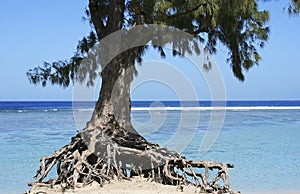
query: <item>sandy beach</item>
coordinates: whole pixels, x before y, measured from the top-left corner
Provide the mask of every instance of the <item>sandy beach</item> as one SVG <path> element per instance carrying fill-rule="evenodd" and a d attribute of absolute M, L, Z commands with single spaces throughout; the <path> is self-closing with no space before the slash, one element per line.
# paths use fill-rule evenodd
<path fill-rule="evenodd" d="M 98 183 L 93 183 L 85 187 L 65 191 L 64 194 L 177 194 L 175 193 L 182 194 L 190 194 L 201 193 L 196 188 L 192 186 L 188 186 L 180 187 L 160 184 L 152 181 L 148 181 L 147 179 L 143 178 L 134 178 L 130 181 L 126 180 L 112 180 L 109 184 L 105 184 L 102 188 Z M 62 192 L 59 186 L 55 186 L 57 187 L 51 189 L 49 188 L 42 188 L 42 187 L 31 190 L 29 194 L 58 194 Z M 247 194 L 300 194 L 300 192 L 294 191 L 243 191 L 240 193 Z"/>
<path fill-rule="evenodd" d="M 130 181 L 126 180 L 112 180 L 110 183 L 106 184 L 102 187 L 97 183 L 93 183 L 85 187 L 76 189 L 68 190 L 63 193 L 68 194 L 123 194 L 171 194 L 175 193 L 188 194 L 193 194 L 198 193 L 197 189 L 192 186 L 186 186 L 182 188 L 175 186 L 165 185 L 157 183 L 153 181 L 149 181 L 144 178 L 134 178 Z M 31 190 L 31 194 L 57 194 L 62 192 L 59 186 L 55 186 L 57 187 L 51 189 L 49 188 L 42 188 L 42 187 Z"/>

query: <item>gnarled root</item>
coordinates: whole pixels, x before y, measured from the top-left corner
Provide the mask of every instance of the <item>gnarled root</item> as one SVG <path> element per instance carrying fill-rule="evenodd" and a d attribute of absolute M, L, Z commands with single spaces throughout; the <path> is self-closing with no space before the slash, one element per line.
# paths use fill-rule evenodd
<path fill-rule="evenodd" d="M 72 138 L 71 142 L 50 156 L 45 156 L 41 158 L 41 165 L 35 177 L 36 181 L 28 185 L 35 187 L 43 186 L 52 187 L 55 185 L 61 185 L 62 189 L 76 188 L 87 185 L 94 181 L 102 185 L 115 178 L 129 179 L 134 176 L 142 176 L 164 184 L 175 185 L 185 185 L 192 184 L 199 188 L 199 192 L 212 193 L 237 193 L 230 189 L 229 180 L 229 173 L 228 168 L 232 168 L 234 165 L 217 162 L 203 161 L 196 162 L 188 160 L 176 152 L 163 148 L 158 147 L 153 144 L 142 142 L 139 147 L 127 145 L 124 139 L 122 145 L 116 142 L 112 137 L 108 137 L 101 129 L 98 133 L 91 133 L 91 135 L 83 134 L 82 133 Z M 57 177 L 46 180 L 44 180 L 48 174 L 54 167 L 56 166 Z M 209 170 L 217 170 L 215 177 L 209 180 Z M 216 184 L 222 180 L 222 185 Z M 144 145 L 144 149 L 141 149 L 141 145 Z M 201 174 L 201 168 L 205 172 Z"/>

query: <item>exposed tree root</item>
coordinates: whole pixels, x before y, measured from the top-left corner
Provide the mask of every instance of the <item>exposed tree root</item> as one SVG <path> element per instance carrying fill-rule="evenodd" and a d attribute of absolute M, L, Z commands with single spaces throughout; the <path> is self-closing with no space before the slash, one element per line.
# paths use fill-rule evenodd
<path fill-rule="evenodd" d="M 91 133 L 87 132 L 78 134 L 77 136 L 73 137 L 71 142 L 50 156 L 45 156 L 41 158 L 41 165 L 37 172 L 35 182 L 28 184 L 33 187 L 52 187 L 55 185 L 61 185 L 62 190 L 81 187 L 89 184 L 96 180 L 101 186 L 114 178 L 129 179 L 134 176 L 142 176 L 164 184 L 175 185 L 185 185 L 192 184 L 199 188 L 200 192 L 211 193 L 238 193 L 230 189 L 228 168 L 232 168 L 234 165 L 217 162 L 203 161 L 196 162 L 188 160 L 176 152 L 163 148 L 157 147 L 159 145 L 148 143 L 144 140 L 140 140 L 134 144 L 127 138 L 122 140 L 124 145 L 115 142 L 116 136 L 112 139 L 112 135 L 108 136 L 104 131 L 99 129 Z M 57 177 L 44 180 L 48 174 L 56 165 Z M 216 175 L 212 178 L 209 177 L 209 171 L 216 169 L 217 171 Z M 220 179 L 222 184 L 218 185 Z"/>

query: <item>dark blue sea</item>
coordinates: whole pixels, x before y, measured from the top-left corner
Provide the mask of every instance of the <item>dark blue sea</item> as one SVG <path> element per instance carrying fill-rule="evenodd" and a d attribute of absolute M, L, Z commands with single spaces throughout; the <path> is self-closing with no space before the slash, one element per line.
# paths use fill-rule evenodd
<path fill-rule="evenodd" d="M 300 101 L 240 101 L 212 102 L 208 101 L 192 102 L 164 101 L 160 102 L 142 101 L 134 101 L 132 105 L 132 122 L 136 129 L 150 141 L 158 142 L 162 147 L 167 147 L 181 152 L 188 158 L 195 160 L 207 160 L 220 161 L 234 164 L 234 168 L 230 170 L 231 176 L 231 185 L 233 189 L 240 190 L 244 193 L 272 191 L 276 193 L 291 191 L 300 191 Z M 91 116 L 95 102 L 0 102 L 0 193 L 6 194 L 21 193 L 28 189 L 27 183 L 32 182 L 36 171 L 39 166 L 39 160 L 41 156 L 48 155 L 70 142 L 70 138 L 76 134 L 76 130 L 83 129 L 86 123 Z"/>

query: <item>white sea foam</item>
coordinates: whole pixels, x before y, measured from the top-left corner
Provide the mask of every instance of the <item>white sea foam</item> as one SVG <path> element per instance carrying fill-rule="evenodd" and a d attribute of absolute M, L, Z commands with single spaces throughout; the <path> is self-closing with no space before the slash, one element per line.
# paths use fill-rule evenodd
<path fill-rule="evenodd" d="M 74 109 L 75 111 L 82 112 L 89 112 L 94 110 L 94 108 L 82 108 L 80 109 Z"/>
<path fill-rule="evenodd" d="M 256 106 L 238 107 L 217 107 L 211 106 L 213 107 L 132 107 L 132 110 L 135 111 L 159 111 L 163 110 L 176 111 L 193 111 L 218 110 L 227 110 L 238 111 L 257 110 L 300 110 L 300 106 Z"/>
<path fill-rule="evenodd" d="M 211 106 L 209 107 L 132 107 L 131 110 L 134 111 L 215 111 L 222 111 L 226 110 L 231 111 L 242 111 L 261 110 L 300 110 L 300 106 L 248 106 L 238 107 L 234 106 L 228 107 L 215 106 Z M 56 112 L 60 110 L 55 108 L 53 109 L 32 110 L 0 110 L 0 112 L 17 112 L 21 113 L 26 112 Z M 94 108 L 80 108 L 76 109 L 72 109 L 66 111 L 85 112 L 90 112 L 94 111 Z"/>

